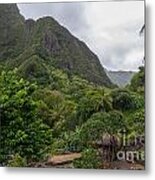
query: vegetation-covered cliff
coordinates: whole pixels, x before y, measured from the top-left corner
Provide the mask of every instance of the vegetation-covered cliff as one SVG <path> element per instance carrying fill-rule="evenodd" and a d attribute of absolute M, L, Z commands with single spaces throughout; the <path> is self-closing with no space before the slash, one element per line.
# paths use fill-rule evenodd
<path fill-rule="evenodd" d="M 28 76 L 33 73 L 33 75 L 38 74 L 42 71 L 46 74 L 48 74 L 48 70 L 52 66 L 59 68 L 63 70 L 70 75 L 77 75 L 87 80 L 96 84 L 103 85 L 110 87 L 113 86 L 111 82 L 100 63 L 98 57 L 92 52 L 90 50 L 85 43 L 79 40 L 70 33 L 67 29 L 63 27 L 55 20 L 51 17 L 47 17 L 41 18 L 36 21 L 32 20 L 26 20 L 20 14 L 16 4 L 5 4 L 0 6 L 0 50 L 1 48 L 0 56 L 0 61 L 7 65 L 8 68 L 20 67 L 21 72 Z M 36 62 L 38 67 L 36 67 Z"/>

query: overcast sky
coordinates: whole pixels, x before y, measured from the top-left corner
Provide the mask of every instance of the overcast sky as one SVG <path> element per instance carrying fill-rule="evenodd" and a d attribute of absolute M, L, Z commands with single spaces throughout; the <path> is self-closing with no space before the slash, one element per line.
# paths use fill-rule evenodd
<path fill-rule="evenodd" d="M 137 70 L 140 65 L 142 64 L 142 60 L 144 56 L 144 36 L 139 36 L 139 32 L 144 23 L 144 1 L 117 1 L 115 2 L 87 2 L 65 3 L 45 3 L 35 4 L 37 3 L 29 4 L 18 4 L 21 14 L 23 14 L 26 19 L 30 18 L 37 19 L 43 16 L 51 16 L 55 18 L 59 23 L 69 29 L 72 34 L 73 34 L 81 40 L 83 40 L 93 52 L 97 54 L 103 66 L 109 69 L 114 70 Z"/>

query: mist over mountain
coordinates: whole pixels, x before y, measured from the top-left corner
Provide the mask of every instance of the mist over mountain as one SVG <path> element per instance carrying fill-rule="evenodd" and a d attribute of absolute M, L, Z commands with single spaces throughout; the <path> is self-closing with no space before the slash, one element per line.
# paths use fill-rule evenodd
<path fill-rule="evenodd" d="M 130 84 L 131 80 L 136 72 L 132 71 L 110 71 L 106 70 L 106 72 L 108 76 L 112 82 L 120 87 L 124 87 L 129 84 Z"/>

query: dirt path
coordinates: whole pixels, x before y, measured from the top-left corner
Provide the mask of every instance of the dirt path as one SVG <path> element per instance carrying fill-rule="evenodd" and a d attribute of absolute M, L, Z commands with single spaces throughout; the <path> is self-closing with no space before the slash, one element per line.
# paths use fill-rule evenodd
<path fill-rule="evenodd" d="M 52 166 L 59 165 L 69 163 L 76 159 L 80 158 L 81 157 L 81 153 L 69 153 L 71 154 L 56 155 L 49 159 L 48 164 L 54 165 Z"/>

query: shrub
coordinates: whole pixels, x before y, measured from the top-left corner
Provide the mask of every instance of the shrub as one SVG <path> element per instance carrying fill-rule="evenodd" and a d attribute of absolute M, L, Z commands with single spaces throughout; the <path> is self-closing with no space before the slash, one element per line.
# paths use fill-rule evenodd
<path fill-rule="evenodd" d="M 92 148 L 88 148 L 90 149 L 85 149 L 82 153 L 82 157 L 80 159 L 76 160 L 74 160 L 73 164 L 75 168 L 91 169 L 97 169 L 101 168 L 102 162 L 102 161 L 98 153 L 98 151 Z"/>
<path fill-rule="evenodd" d="M 7 163 L 10 156 L 17 154 L 27 160 L 27 162 L 32 161 L 37 161 L 43 159 L 47 152 L 48 152 L 48 148 L 51 143 L 52 139 L 52 135 L 51 131 L 47 125 L 43 124 L 42 120 L 38 116 L 37 102 L 33 100 L 32 95 L 36 88 L 36 84 L 31 84 L 23 79 L 17 76 L 16 71 L 11 71 L 7 72 L 3 72 L 0 76 L 0 100 L 1 122 L 1 133 L 0 140 L 2 147 L 0 150 L 1 155 L 0 160 L 3 164 Z"/>
<path fill-rule="evenodd" d="M 26 167 L 27 165 L 26 159 L 21 157 L 19 154 L 14 154 L 16 155 L 12 156 L 11 160 L 9 160 L 7 166 L 10 167 Z"/>

